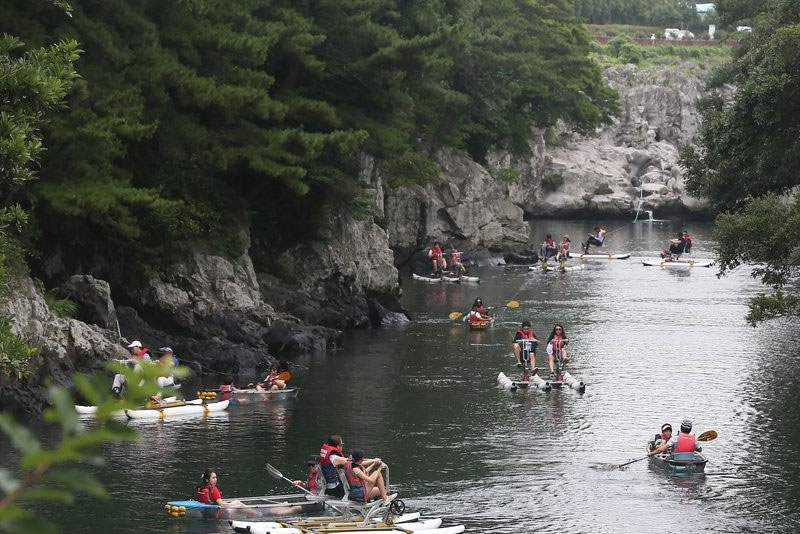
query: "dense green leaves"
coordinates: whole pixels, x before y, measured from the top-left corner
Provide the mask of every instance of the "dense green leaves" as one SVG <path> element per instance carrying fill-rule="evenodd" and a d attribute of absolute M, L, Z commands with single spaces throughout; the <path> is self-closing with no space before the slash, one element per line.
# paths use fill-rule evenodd
<path fill-rule="evenodd" d="M 640 24 L 663 27 L 680 27 L 684 28 L 697 22 L 696 2 L 689 0 L 574 0 L 575 14 L 593 24 Z"/>
<path fill-rule="evenodd" d="M 746 17 L 759 22 L 752 37 L 746 40 L 731 65 L 719 74 L 717 81 L 733 83 L 738 87 L 731 103 L 715 96 L 706 101 L 701 110 L 703 118 L 697 147 L 684 150 L 682 161 L 687 170 L 689 191 L 707 198 L 723 213 L 718 218 L 717 232 L 720 244 L 720 263 L 724 272 L 743 263 L 755 263 L 754 275 L 777 291 L 771 295 L 761 295 L 752 301 L 749 319 L 753 322 L 784 315 L 798 315 L 797 296 L 784 286 L 798 274 L 798 262 L 793 259 L 800 244 L 800 197 L 791 193 L 800 182 L 797 170 L 800 166 L 800 12 L 800 3 L 795 0 L 775 0 L 748 7 L 741 3 L 727 2 L 720 6 L 724 18 Z"/>

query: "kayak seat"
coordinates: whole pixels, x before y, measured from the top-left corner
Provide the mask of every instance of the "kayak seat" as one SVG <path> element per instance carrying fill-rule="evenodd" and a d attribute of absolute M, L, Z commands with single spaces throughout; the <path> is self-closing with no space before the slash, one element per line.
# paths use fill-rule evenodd
<path fill-rule="evenodd" d="M 674 453 L 672 459 L 678 461 L 690 461 L 694 459 L 694 453 L 692 452 L 688 452 L 684 453 Z"/>

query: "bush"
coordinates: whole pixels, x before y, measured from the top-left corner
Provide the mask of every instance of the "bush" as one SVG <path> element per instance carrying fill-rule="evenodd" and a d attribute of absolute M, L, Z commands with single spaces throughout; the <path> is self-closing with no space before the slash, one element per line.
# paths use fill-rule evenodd
<path fill-rule="evenodd" d="M 28 346 L 24 340 L 12 332 L 10 322 L 8 318 L 0 316 L 0 373 L 4 374 L 18 380 L 25 378 L 30 372 L 30 359 L 37 350 Z"/>
<path fill-rule="evenodd" d="M 77 304 L 67 298 L 60 299 L 51 292 L 44 292 L 43 296 L 46 303 L 51 312 L 59 317 L 67 319 L 75 317 L 77 310 Z"/>
<path fill-rule="evenodd" d="M 513 169 L 497 168 L 490 170 L 493 177 L 497 180 L 502 182 L 512 184 L 520 182 L 520 175 L 518 171 Z"/>
<path fill-rule="evenodd" d="M 564 183 L 564 179 L 562 175 L 558 173 L 549 173 L 544 175 L 541 181 L 541 186 L 544 191 L 551 192 L 558 190 Z"/>

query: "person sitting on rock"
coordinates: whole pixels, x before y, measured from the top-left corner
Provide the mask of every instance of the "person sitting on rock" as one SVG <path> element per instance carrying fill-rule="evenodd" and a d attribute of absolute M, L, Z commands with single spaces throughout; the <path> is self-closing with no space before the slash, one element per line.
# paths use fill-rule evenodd
<path fill-rule="evenodd" d="M 557 247 L 553 239 L 551 234 L 547 233 L 545 241 L 542 243 L 540 250 L 540 255 L 543 261 L 545 262 L 552 257 L 556 256 L 557 252 Z"/>
<path fill-rule="evenodd" d="M 441 246 L 439 242 L 434 242 L 432 247 L 429 250 L 428 254 L 432 261 L 433 272 L 434 276 L 435 274 L 441 275 L 443 271 L 447 269 L 447 265 Z"/>
<path fill-rule="evenodd" d="M 277 391 L 286 387 L 285 381 L 278 378 L 279 375 L 278 364 L 271 364 L 269 371 L 269 373 L 265 379 L 254 386 L 257 391 Z"/>
<path fill-rule="evenodd" d="M 586 243 L 581 243 L 583 251 L 583 254 L 588 254 L 589 250 L 589 247 L 593 245 L 597 247 L 601 247 L 604 242 L 606 230 L 598 226 L 594 226 L 594 234 L 589 234 Z"/>

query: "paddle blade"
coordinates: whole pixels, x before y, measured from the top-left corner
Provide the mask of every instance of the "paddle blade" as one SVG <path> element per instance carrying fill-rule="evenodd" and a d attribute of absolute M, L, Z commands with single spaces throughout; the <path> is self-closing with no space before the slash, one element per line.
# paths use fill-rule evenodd
<path fill-rule="evenodd" d="M 287 381 L 291 379 L 291 375 L 289 371 L 285 371 L 277 375 L 276 379 L 279 380 L 283 381 Z"/>
<path fill-rule="evenodd" d="M 266 466 L 270 475 L 274 477 L 275 478 L 282 479 L 284 478 L 282 474 L 282 473 L 269 463 L 268 462 Z"/>
<path fill-rule="evenodd" d="M 452 320 L 457 320 L 462 317 L 463 313 L 459 312 L 452 312 L 449 314 L 449 318 Z"/>
<path fill-rule="evenodd" d="M 520 303 L 518 301 L 514 300 L 507 302 L 507 307 L 512 308 L 516 308 L 520 307 Z"/>
<path fill-rule="evenodd" d="M 697 441 L 703 442 L 707 442 L 715 440 L 718 436 L 717 432 L 713 430 L 709 430 L 704 432 L 697 437 Z"/>

